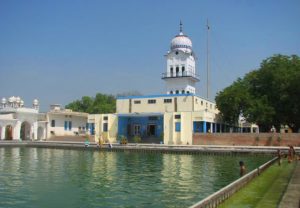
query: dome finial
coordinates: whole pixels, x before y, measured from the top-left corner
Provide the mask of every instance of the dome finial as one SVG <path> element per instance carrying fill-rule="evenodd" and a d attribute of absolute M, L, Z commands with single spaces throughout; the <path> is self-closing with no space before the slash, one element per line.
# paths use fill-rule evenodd
<path fill-rule="evenodd" d="M 180 22 L 180 33 L 182 33 L 183 29 L 182 30 L 183 26 L 181 19 Z"/>

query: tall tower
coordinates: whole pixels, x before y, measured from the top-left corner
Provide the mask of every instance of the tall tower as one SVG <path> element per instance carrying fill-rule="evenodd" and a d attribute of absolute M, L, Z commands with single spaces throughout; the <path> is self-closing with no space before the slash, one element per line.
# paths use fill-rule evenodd
<path fill-rule="evenodd" d="M 199 81 L 199 79 L 195 72 L 195 60 L 196 58 L 193 52 L 192 47 L 192 43 L 188 36 L 184 35 L 182 28 L 182 24 L 180 21 L 180 27 L 179 34 L 175 36 L 172 40 L 170 49 L 165 56 L 167 60 L 167 67 L 166 72 L 162 74 L 162 79 L 166 81 L 166 86 L 167 94 L 190 94 L 188 93 L 196 94 L 195 84 Z"/>

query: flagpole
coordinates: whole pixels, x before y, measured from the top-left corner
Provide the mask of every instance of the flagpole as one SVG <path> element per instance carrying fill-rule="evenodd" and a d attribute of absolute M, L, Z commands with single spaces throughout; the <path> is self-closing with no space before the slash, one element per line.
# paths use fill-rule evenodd
<path fill-rule="evenodd" d="M 207 99 L 209 99 L 209 95 L 210 91 L 209 87 L 210 81 L 209 65 L 209 28 L 210 30 L 208 19 L 207 20 L 207 26 L 206 24 L 207 28 L 207 97 L 206 95 Z"/>

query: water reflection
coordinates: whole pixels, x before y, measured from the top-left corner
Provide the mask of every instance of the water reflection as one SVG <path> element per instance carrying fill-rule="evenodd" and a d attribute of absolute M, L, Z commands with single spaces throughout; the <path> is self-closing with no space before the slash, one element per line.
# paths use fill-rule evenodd
<path fill-rule="evenodd" d="M 190 155 L 163 154 L 123 152 L 114 152 L 79 150 L 70 150 L 35 148 L 0 148 L 0 203 L 0 207 L 109 207 L 186 207 L 210 194 L 239 177 L 238 170 L 238 161 L 242 159 L 246 164 L 249 171 L 269 159 L 268 157 L 224 156 Z"/>

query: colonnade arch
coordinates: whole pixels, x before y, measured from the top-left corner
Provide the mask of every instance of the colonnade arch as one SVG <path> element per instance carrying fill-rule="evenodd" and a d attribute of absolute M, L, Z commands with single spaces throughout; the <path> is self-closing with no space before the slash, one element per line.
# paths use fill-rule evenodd
<path fill-rule="evenodd" d="M 13 138 L 13 129 L 12 125 L 7 125 L 5 128 L 5 139 L 8 140 L 12 140 Z"/>
<path fill-rule="evenodd" d="M 31 138 L 31 124 L 29 122 L 25 121 L 23 123 L 22 121 L 20 132 L 20 138 L 23 140 L 30 140 Z"/>

